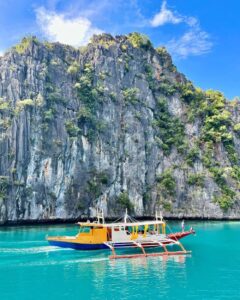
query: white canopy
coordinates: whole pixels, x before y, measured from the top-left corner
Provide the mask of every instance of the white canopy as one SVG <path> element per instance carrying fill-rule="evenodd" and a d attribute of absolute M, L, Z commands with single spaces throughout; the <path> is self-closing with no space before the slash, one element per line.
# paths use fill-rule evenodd
<path fill-rule="evenodd" d="M 99 227 L 105 227 L 103 228 L 114 227 L 120 227 L 125 226 L 132 227 L 137 226 L 154 225 L 161 224 L 165 224 L 165 222 L 160 220 L 149 220 L 151 221 L 146 221 L 132 222 L 110 223 L 104 223 L 88 222 L 80 222 L 76 223 L 79 224 L 81 226 Z"/>

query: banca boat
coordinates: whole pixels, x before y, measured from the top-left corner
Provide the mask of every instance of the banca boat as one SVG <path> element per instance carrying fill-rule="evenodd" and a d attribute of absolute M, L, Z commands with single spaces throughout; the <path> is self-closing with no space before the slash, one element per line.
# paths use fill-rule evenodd
<path fill-rule="evenodd" d="M 79 233 L 75 236 L 60 236 L 46 237 L 50 245 L 79 250 L 90 250 L 109 249 L 113 252 L 110 258 L 127 258 L 139 256 L 179 255 L 180 254 L 188 254 L 191 252 L 186 250 L 179 240 L 182 238 L 195 233 L 192 228 L 188 231 L 177 232 L 175 233 L 166 234 L 166 224 L 161 215 L 156 215 L 155 220 L 139 221 L 133 219 L 126 213 L 123 222 L 105 223 L 103 213 L 97 216 L 97 222 L 90 222 L 90 221 L 76 223 L 80 226 Z M 139 248 L 142 252 L 139 254 L 130 254 L 116 255 L 116 249 L 130 249 Z M 149 253 L 145 252 L 147 248 L 159 248 L 161 252 Z M 169 246 L 176 246 L 180 249 L 172 251 L 173 247 L 169 250 Z"/>

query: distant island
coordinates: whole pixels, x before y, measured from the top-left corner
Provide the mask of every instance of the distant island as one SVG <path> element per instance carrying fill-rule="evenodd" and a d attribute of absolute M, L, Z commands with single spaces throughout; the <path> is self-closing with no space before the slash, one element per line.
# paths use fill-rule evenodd
<path fill-rule="evenodd" d="M 35 37 L 24 38 L 21 43 L 12 48 L 0 59 L 0 224 L 8 224 L 12 222 L 64 220 L 89 217 L 94 214 L 97 207 L 103 208 L 107 217 L 116 217 L 127 208 L 130 214 L 140 217 L 152 215 L 156 209 L 161 209 L 166 217 L 183 218 L 240 219 L 240 196 L 239 192 L 240 168 L 240 106 L 238 101 L 227 101 L 221 92 L 210 90 L 204 91 L 196 87 L 182 74 L 175 67 L 170 56 L 164 47 L 154 48 L 147 37 L 138 33 L 113 37 L 108 34 L 94 35 L 87 46 L 76 48 L 58 43 L 41 42 Z"/>

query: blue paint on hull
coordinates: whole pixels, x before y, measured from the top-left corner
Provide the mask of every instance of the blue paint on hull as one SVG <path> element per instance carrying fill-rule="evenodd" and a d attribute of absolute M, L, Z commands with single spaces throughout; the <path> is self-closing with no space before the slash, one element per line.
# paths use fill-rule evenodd
<path fill-rule="evenodd" d="M 71 248 L 77 250 L 93 250 L 110 249 L 104 244 L 83 244 L 75 243 L 60 241 L 48 241 L 50 245 L 55 246 L 66 248 Z"/>

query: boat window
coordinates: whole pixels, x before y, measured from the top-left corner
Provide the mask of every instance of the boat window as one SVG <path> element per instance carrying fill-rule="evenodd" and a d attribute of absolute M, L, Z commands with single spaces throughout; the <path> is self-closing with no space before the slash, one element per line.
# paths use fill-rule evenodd
<path fill-rule="evenodd" d="M 80 227 L 79 233 L 90 233 L 91 229 L 92 228 L 85 226 L 81 226 L 83 227 Z"/>

